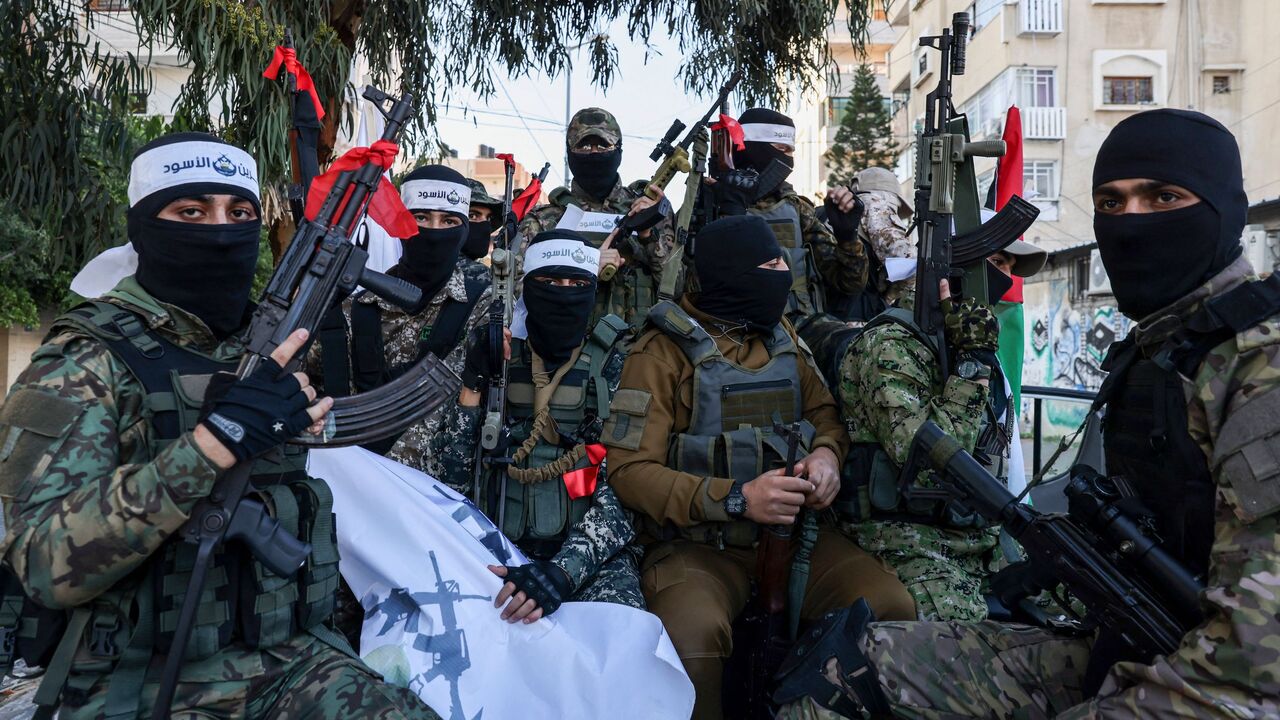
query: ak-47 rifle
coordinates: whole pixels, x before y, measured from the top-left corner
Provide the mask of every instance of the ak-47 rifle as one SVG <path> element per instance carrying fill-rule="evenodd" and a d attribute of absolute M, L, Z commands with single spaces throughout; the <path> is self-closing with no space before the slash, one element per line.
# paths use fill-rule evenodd
<path fill-rule="evenodd" d="M 1100 470 L 1098 415 L 1091 415 L 1085 438 L 1094 437 L 1092 452 L 1087 440 L 1073 465 L 1065 491 L 1069 501 L 1067 514 L 1045 514 L 1023 503 L 934 423 L 925 422 L 915 436 L 908 464 L 925 463 L 937 473 L 938 488 L 929 491 L 962 504 L 992 522 L 998 522 L 1024 549 L 1028 558 L 1004 569 L 992 579 L 993 592 L 1003 605 L 1024 620 L 1044 622 L 1044 613 L 1029 600 L 1045 590 L 1053 592 L 1060 584 L 1086 607 L 1088 614 L 1073 619 L 1078 630 L 1087 631 L 1100 627 L 1131 650 L 1136 659 L 1147 663 L 1155 656 L 1174 652 L 1186 631 L 1203 621 L 1198 599 L 1202 586 L 1199 580 L 1161 547 L 1144 524 L 1127 514 L 1118 504 L 1117 488 Z M 1058 596 L 1058 603 L 1065 612 L 1074 613 L 1069 599 Z"/>
<path fill-rule="evenodd" d="M 791 552 L 794 523 L 786 525 L 773 525 L 762 529 L 756 555 L 757 595 L 758 611 L 764 615 L 758 625 L 754 645 L 751 650 L 748 702 L 748 709 L 752 716 L 765 720 L 774 716 L 770 711 L 775 675 L 794 640 L 788 620 L 788 597 L 792 564 Z M 776 414 L 772 432 L 787 441 L 785 474 L 793 477 L 802 434 L 800 421 L 784 424 Z"/>
<path fill-rule="evenodd" d="M 695 146 L 704 138 L 711 119 L 741 80 L 742 72 L 736 70 L 720 89 L 715 101 L 703 116 L 690 127 L 677 117 L 649 155 L 650 160 L 661 162 L 646 185 L 645 195 L 656 200 L 679 172 L 689 173 L 691 177 L 696 173 L 699 186 L 704 173 L 703 163 L 699 161 L 700 152 Z M 631 247 L 630 234 L 648 229 L 662 220 L 664 209 L 660 206 L 656 206 L 635 215 L 625 215 L 620 217 L 614 231 L 614 242 L 621 247 Z M 599 281 L 604 282 L 611 280 L 618 270 L 617 266 L 608 263 L 599 270 Z M 681 209 L 682 215 L 687 205 L 692 209 L 686 192 L 686 202 Z M 683 136 L 677 144 L 672 144 L 683 131 Z M 677 245 L 681 245 L 682 238 L 677 237 Z M 689 221 L 685 221 L 684 226 L 687 230 Z"/>
<path fill-rule="evenodd" d="M 490 379 L 486 393 L 486 412 L 481 429 L 481 438 L 476 465 L 475 502 L 480 507 L 484 475 L 505 458 L 507 366 L 504 348 L 504 329 L 510 327 L 513 315 L 515 298 L 514 292 L 515 272 L 521 236 L 512 216 L 515 162 L 512 154 L 498 154 L 504 162 L 505 180 L 503 203 L 503 230 L 491 254 L 490 262 L 494 300 L 489 309 L 488 336 L 490 368 L 498 370 Z M 497 510 L 501 512 L 504 503 L 499 503 Z M 495 508 L 487 508 L 491 513 Z"/>
<path fill-rule="evenodd" d="M 360 285 L 400 307 L 411 307 L 421 300 L 421 291 L 412 285 L 366 268 L 368 254 L 349 240 L 381 179 L 382 169 L 371 162 L 355 170 L 340 173 L 314 220 L 303 219 L 267 286 L 251 320 L 237 376 L 246 377 L 298 328 L 314 331 L 324 313 Z M 167 719 L 178 674 L 215 549 L 228 540 L 240 541 L 271 572 L 283 578 L 294 574 L 310 554 L 310 546 L 289 535 L 258 501 L 247 498 L 253 462 L 240 462 L 219 477 L 208 497 L 199 501 L 177 536 L 198 548 L 168 653 L 152 717 Z M 398 380 L 373 391 L 338 399 L 327 421 L 323 439 L 294 439 L 293 443 L 312 446 L 356 444 L 398 433 L 440 405 L 459 386 L 457 376 L 429 354 Z M 398 99 L 369 86 L 363 93 L 388 119 L 383 139 L 394 142 L 412 111 L 410 97 Z M 292 373 L 301 360 L 296 357 L 283 371 Z"/>
<path fill-rule="evenodd" d="M 971 27 L 968 13 L 954 13 L 951 26 L 937 36 L 921 37 L 920 46 L 937 48 L 941 55 L 938 84 L 927 96 L 924 125 L 917 142 L 915 223 L 918 235 L 918 255 L 915 289 L 914 322 L 928 336 L 934 338 L 944 378 L 948 370 L 939 281 L 954 276 L 953 269 L 987 257 L 1011 243 L 1026 231 L 1038 215 L 1038 208 L 1015 195 L 992 220 L 980 225 L 973 157 L 1001 157 L 1006 150 L 1003 140 L 969 141 L 966 116 L 957 113 L 952 102 L 952 76 L 965 74 L 967 40 Z M 972 272 L 963 289 L 965 294 L 984 300 L 986 276 Z"/>

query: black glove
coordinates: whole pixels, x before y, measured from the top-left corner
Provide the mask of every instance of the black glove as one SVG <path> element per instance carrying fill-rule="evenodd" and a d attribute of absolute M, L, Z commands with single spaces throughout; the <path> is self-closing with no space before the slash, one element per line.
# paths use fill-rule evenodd
<path fill-rule="evenodd" d="M 757 191 L 759 175 L 756 171 L 748 169 L 734 169 L 717 178 L 714 188 L 714 193 L 717 210 L 721 217 L 746 214 L 748 207 L 752 205 Z"/>
<path fill-rule="evenodd" d="M 506 566 L 507 570 L 506 581 L 513 583 L 518 591 L 522 591 L 542 609 L 545 617 L 556 611 L 564 601 L 568 600 L 572 592 L 570 580 L 566 572 L 551 561 L 543 560 L 536 560 L 521 566 Z"/>
<path fill-rule="evenodd" d="M 824 201 L 824 206 L 826 210 L 827 221 L 836 237 L 841 240 L 851 239 L 855 237 L 865 211 L 865 206 L 859 197 L 855 193 L 854 198 L 855 203 L 853 208 L 847 212 L 841 211 L 836 203 L 829 198 Z"/>
<path fill-rule="evenodd" d="M 292 373 L 286 374 L 277 362 L 265 358 L 249 376 L 241 379 L 230 373 L 219 373 L 210 380 L 200 421 L 239 461 L 252 459 L 298 435 L 311 425 L 312 421 L 306 410 L 310 402 Z"/>
<path fill-rule="evenodd" d="M 477 393 L 488 384 L 493 374 L 489 341 L 490 326 L 488 322 L 474 328 L 470 334 L 468 340 L 463 369 L 461 376 L 463 386 Z"/>

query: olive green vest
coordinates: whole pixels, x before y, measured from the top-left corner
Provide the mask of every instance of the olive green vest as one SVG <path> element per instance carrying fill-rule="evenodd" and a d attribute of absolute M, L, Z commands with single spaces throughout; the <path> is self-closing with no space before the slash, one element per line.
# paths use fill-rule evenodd
<path fill-rule="evenodd" d="M 726 360 L 709 333 L 674 302 L 662 301 L 650 311 L 649 322 L 674 341 L 694 368 L 690 427 L 670 438 L 668 463 L 673 469 L 705 477 L 726 477 L 744 483 L 786 462 L 787 441 L 774 432 L 774 423 L 801 420 L 802 440 L 797 458 L 806 455 L 817 431 L 803 416 L 803 397 L 800 383 L 798 347 L 780 323 L 766 340 L 770 359 L 762 368 L 751 370 Z M 692 539 L 748 546 L 755 539 L 756 525 L 751 521 L 739 520 L 727 523 L 707 523 L 683 530 L 682 534 Z M 669 530 L 654 533 L 658 538 L 671 535 Z"/>
<path fill-rule="evenodd" d="M 257 461 L 254 470 L 254 494 L 290 534 L 313 546 L 305 565 L 291 578 L 276 577 L 238 544 L 224 544 L 215 551 L 183 659 L 190 662 L 210 657 L 233 643 L 265 648 L 283 642 L 301 630 L 315 629 L 332 614 L 339 581 L 338 556 L 331 492 L 324 482 L 305 475 L 306 450 L 288 447 L 279 462 Z M 198 548 L 176 539 L 165 544 L 135 575 L 134 591 L 107 595 L 92 604 L 86 624 L 72 613 L 71 628 L 83 634 L 76 662 L 88 661 L 110 673 L 108 705 L 116 708 L 112 715 L 129 716 L 129 707 L 136 708 L 143 677 L 153 655 L 168 653 Z M 148 329 L 143 319 L 127 309 L 105 302 L 91 300 L 55 320 L 51 333 L 73 330 L 99 340 L 134 376 L 145 391 L 141 412 L 151 426 L 149 448 L 152 459 L 177 438 L 195 427 L 210 377 L 217 372 L 234 371 L 236 366 L 171 342 Z M 69 692 L 93 677 L 80 674 L 66 680 Z M 63 622 L 51 632 L 62 633 Z"/>
<path fill-rule="evenodd" d="M 779 243 L 787 254 L 787 261 L 792 274 L 792 284 L 785 315 L 797 328 L 801 320 L 824 311 L 822 284 L 811 254 L 804 241 L 799 212 L 794 204 L 784 196 L 770 206 L 749 208 L 747 213 L 763 218 L 773 231 Z"/>
<path fill-rule="evenodd" d="M 619 317 L 607 315 L 593 326 L 573 367 L 566 372 L 550 398 L 549 411 L 562 439 L 562 444 L 552 444 L 541 438 L 520 467 L 535 468 L 546 466 L 564 455 L 577 443 L 597 443 L 601 426 L 609 414 L 610 386 L 602 371 L 611 354 L 622 350 L 617 346 L 628 328 Z M 501 530 L 528 555 L 547 560 L 557 552 L 573 525 L 581 520 L 591 505 L 590 495 L 572 500 L 559 476 L 540 481 L 522 483 L 508 477 L 505 466 L 497 466 L 482 487 L 485 494 L 498 493 L 499 497 L 483 497 L 482 507 L 500 507 Z M 527 342 L 514 338 L 508 370 L 507 404 L 513 446 L 522 444 L 530 435 L 535 411 L 534 404 L 535 390 Z M 590 461 L 584 456 L 572 469 L 586 468 Z"/>

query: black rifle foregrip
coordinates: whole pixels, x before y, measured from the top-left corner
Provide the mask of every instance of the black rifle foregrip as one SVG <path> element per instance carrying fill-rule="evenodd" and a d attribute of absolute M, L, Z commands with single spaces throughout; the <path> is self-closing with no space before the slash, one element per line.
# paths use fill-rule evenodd
<path fill-rule="evenodd" d="M 311 546 L 288 533 L 278 520 L 270 516 L 262 503 L 245 497 L 240 502 L 227 530 L 226 537 L 244 543 L 260 563 L 277 576 L 287 578 L 293 576 L 306 560 L 311 551 Z"/>
<path fill-rule="evenodd" d="M 410 310 L 418 306 L 422 300 L 422 291 L 417 287 L 402 279 L 390 276 L 386 274 L 366 268 L 362 271 L 359 283 L 371 292 L 390 303 L 403 309 Z"/>

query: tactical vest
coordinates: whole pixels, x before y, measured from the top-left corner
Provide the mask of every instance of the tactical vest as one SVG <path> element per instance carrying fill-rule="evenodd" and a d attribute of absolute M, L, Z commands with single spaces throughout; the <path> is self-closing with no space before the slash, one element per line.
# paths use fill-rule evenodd
<path fill-rule="evenodd" d="M 1267 280 L 1247 282 L 1205 302 L 1204 306 L 1187 318 L 1182 327 L 1149 354 L 1139 347 L 1133 335 L 1113 345 L 1101 367 L 1108 372 L 1092 408 L 1106 407 L 1103 429 L 1107 474 L 1123 492 L 1134 494 L 1149 515 L 1163 548 L 1195 575 L 1206 579 L 1214 536 L 1216 487 L 1206 456 L 1189 432 L 1184 378 L 1193 378 L 1211 350 L 1280 312 L 1280 276 L 1272 275 Z M 1149 662 L 1149 658 L 1137 658 L 1120 641 L 1101 634 L 1091 652 L 1084 685 L 1090 696 L 1097 691 L 1110 667 L 1117 661 Z"/>
<path fill-rule="evenodd" d="M 955 528 L 983 528 L 989 524 L 983 517 L 955 502 L 909 497 L 919 475 L 904 476 L 903 470 L 884 450 L 878 442 L 854 442 L 846 459 L 842 474 L 848 481 L 843 484 L 834 506 L 843 519 L 850 522 L 873 520 L 893 520 Z M 996 414 L 989 402 L 973 456 L 992 474 L 1002 479 L 1008 476 L 1004 461 L 1011 441 L 1012 411 L 1008 411 L 1006 423 L 1002 425 L 995 421 Z M 893 324 L 903 328 L 928 349 L 936 361 L 940 360 L 934 340 L 919 329 L 910 310 L 890 308 L 865 325 L 845 347 L 859 343 L 869 330 L 884 325 Z M 990 379 L 994 387 L 1003 382 L 997 368 Z"/>
<path fill-rule="evenodd" d="M 600 430 L 609 413 L 611 387 L 602 372 L 628 326 L 619 318 L 610 314 L 599 321 L 589 334 L 574 366 L 565 373 L 549 400 L 549 410 L 562 440 L 556 446 L 540 439 L 520 467 L 541 468 L 557 460 L 579 443 L 598 443 Z M 571 500 L 561 474 L 538 481 L 521 483 L 509 477 L 504 466 L 498 466 L 482 487 L 484 495 L 482 507 L 500 507 L 497 517 L 502 521 L 502 531 L 527 554 L 537 559 L 550 559 L 558 552 L 570 529 L 584 517 L 592 502 L 590 495 Z M 513 338 L 511 360 L 508 365 L 508 418 L 513 445 L 521 445 L 530 435 L 535 413 L 533 371 L 527 342 Z M 587 467 L 590 461 L 584 456 L 569 471 Z"/>
<path fill-rule="evenodd" d="M 608 315 L 614 315 L 626 322 L 634 330 L 638 330 L 643 326 L 648 311 L 657 301 L 658 281 L 639 262 L 629 262 L 618 269 L 617 274 L 609 281 L 600 283 L 597 291 L 596 302 L 590 320 L 593 326 Z M 579 206 L 570 190 L 562 187 L 552 192 L 549 198 L 553 204 L 563 208 L 569 205 Z M 609 232 L 577 231 L 584 237 L 592 247 L 599 248 L 608 236 Z M 626 215 L 627 209 L 616 212 L 609 210 L 587 210 L 583 211 L 604 214 Z M 633 238 L 623 238 L 617 246 L 626 256 L 626 242 L 634 242 Z"/>
<path fill-rule="evenodd" d="M 792 284 L 785 316 L 796 326 L 803 319 L 823 312 L 824 304 L 821 281 L 811 254 L 804 241 L 799 212 L 794 203 L 784 196 L 775 203 L 766 207 L 753 207 L 748 209 L 748 213 L 762 218 L 767 222 L 787 256 L 787 260 L 792 276 Z"/>
<path fill-rule="evenodd" d="M 648 320 L 677 345 L 693 367 L 692 411 L 688 429 L 671 437 L 667 460 L 670 468 L 704 477 L 727 477 L 744 484 L 766 471 L 784 465 L 787 455 L 787 441 L 773 431 L 774 423 L 801 420 L 802 434 L 799 457 L 807 455 L 816 432 L 812 424 L 803 419 L 803 400 L 799 371 L 799 349 L 781 323 L 766 340 L 770 360 L 759 369 L 749 370 L 727 360 L 706 330 L 675 303 L 663 300 L 650 311 Z M 649 528 L 656 537 L 670 538 L 678 535 L 699 541 L 749 546 L 756 540 L 757 524 L 741 519 L 723 523 L 704 523 L 688 528 Z"/>
<path fill-rule="evenodd" d="M 258 497 L 287 531 L 312 545 L 312 553 L 294 578 L 277 578 L 238 545 L 223 545 L 215 551 L 184 659 L 190 662 L 207 658 L 235 642 L 263 648 L 282 643 L 300 630 L 315 629 L 331 615 L 339 579 L 337 546 L 330 489 L 324 482 L 307 477 L 305 450 L 287 449 L 282 462 L 259 461 L 254 468 L 253 484 Z M 196 546 L 176 539 L 167 543 L 133 574 L 137 589 L 117 604 L 100 600 L 71 612 L 71 627 L 83 633 L 82 641 L 92 659 L 110 669 L 108 705 L 116 707 L 122 717 L 135 713 L 144 675 L 151 658 L 168 652 L 196 553 Z M 147 328 L 144 320 L 130 310 L 103 301 L 91 301 L 74 308 L 54 322 L 52 333 L 73 329 L 99 340 L 132 374 L 145 391 L 141 412 L 151 426 L 150 454 L 152 458 L 181 435 L 195 428 L 205 390 L 212 373 L 235 370 L 237 362 L 221 362 L 187 347 L 180 347 Z M 96 676 L 91 675 L 72 675 L 63 691 L 64 703 L 75 705 Z M 61 622 L 51 623 L 45 614 L 46 628 L 23 630 L 46 639 L 50 632 L 61 635 L 66 613 Z M 46 657 L 24 657 L 29 664 L 47 665 L 53 653 L 52 643 L 45 642 Z M 76 620 L 75 613 L 89 609 L 87 624 Z"/>

